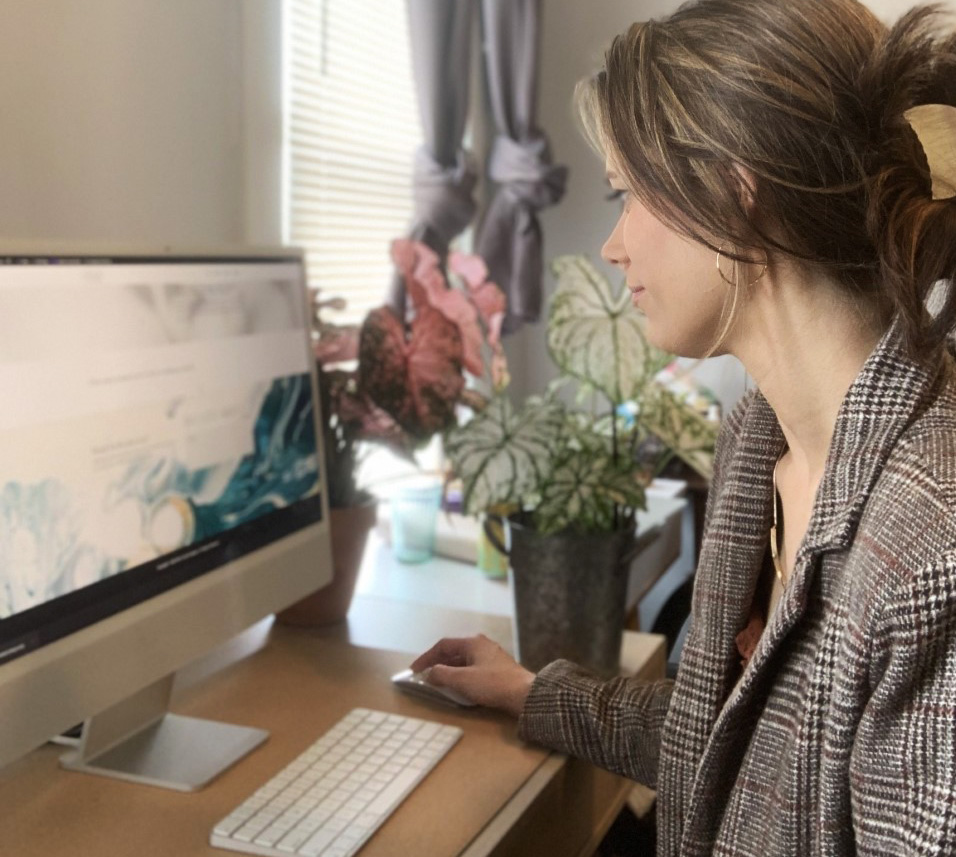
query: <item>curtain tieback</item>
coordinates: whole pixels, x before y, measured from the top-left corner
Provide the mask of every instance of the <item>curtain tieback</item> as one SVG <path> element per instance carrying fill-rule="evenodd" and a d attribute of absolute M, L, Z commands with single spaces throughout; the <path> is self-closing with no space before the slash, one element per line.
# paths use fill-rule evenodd
<path fill-rule="evenodd" d="M 415 220 L 426 222 L 447 242 L 460 233 L 471 222 L 476 210 L 473 192 L 477 178 L 477 171 L 472 156 L 463 150 L 459 151 L 455 164 L 451 166 L 441 165 L 424 146 L 416 152 L 413 177 Z"/>
<path fill-rule="evenodd" d="M 564 194 L 568 175 L 567 166 L 552 164 L 548 142 L 542 135 L 525 141 L 516 141 L 504 135 L 500 135 L 495 138 L 489 158 L 488 173 L 492 180 L 504 186 L 506 192 L 535 209 L 540 209 L 557 203 Z"/>

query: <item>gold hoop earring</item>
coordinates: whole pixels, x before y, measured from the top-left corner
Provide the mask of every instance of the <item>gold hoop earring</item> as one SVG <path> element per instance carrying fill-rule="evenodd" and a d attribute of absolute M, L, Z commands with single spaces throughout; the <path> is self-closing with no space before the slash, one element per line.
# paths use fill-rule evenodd
<path fill-rule="evenodd" d="M 722 270 L 720 264 L 724 243 L 722 242 L 717 251 L 716 258 L 716 268 L 719 275 L 724 282 L 735 288 L 739 286 L 737 279 L 737 259 L 732 259 L 733 265 L 733 280 L 729 279 Z M 751 287 L 763 277 L 767 270 L 769 260 L 766 257 L 758 275 L 746 285 L 747 288 Z"/>

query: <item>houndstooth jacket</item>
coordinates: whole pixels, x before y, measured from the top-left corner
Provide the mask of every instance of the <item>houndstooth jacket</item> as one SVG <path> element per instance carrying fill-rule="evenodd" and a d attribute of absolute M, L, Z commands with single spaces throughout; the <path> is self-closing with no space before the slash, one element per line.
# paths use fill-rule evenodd
<path fill-rule="evenodd" d="M 790 581 L 742 676 L 735 636 L 747 622 L 765 556 L 772 513 L 771 473 L 785 443 L 774 413 L 757 390 L 747 396 L 727 420 L 720 437 L 693 600 L 692 621 L 675 682 L 599 681 L 563 660 L 548 666 L 537 676 L 519 722 L 521 736 L 578 756 L 658 788 L 658 855 L 956 855 L 956 385 L 949 355 L 938 369 L 926 370 L 905 355 L 893 328 L 882 339 L 851 386 L 839 412 L 825 472 Z"/>

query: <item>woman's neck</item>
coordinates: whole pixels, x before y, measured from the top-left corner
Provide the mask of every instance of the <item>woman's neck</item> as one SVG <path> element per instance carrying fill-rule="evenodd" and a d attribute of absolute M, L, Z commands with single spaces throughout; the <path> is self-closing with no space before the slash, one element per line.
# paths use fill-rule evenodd
<path fill-rule="evenodd" d="M 801 474 L 807 484 L 817 484 L 823 472 L 837 416 L 847 391 L 883 333 L 872 314 L 862 313 L 835 285 L 821 278 L 789 275 L 787 271 L 771 270 L 756 285 L 736 331 L 741 332 L 728 343 L 777 415 L 790 451 L 790 467 Z"/>

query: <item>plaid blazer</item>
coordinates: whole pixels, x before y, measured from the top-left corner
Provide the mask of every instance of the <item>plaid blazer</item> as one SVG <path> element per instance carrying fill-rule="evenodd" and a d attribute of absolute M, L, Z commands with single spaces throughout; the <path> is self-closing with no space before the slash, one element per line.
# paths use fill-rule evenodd
<path fill-rule="evenodd" d="M 578 756 L 658 788 L 658 855 L 956 855 L 956 385 L 951 357 L 930 371 L 906 357 L 893 328 L 883 338 L 848 391 L 838 416 L 825 471 L 790 581 L 742 676 L 735 636 L 746 624 L 765 557 L 772 512 L 771 473 L 785 443 L 774 413 L 757 390 L 746 396 L 722 427 L 693 602 L 693 615 L 676 682 L 598 681 L 564 660 L 549 665 L 537 676 L 519 722 L 521 736 Z"/>

